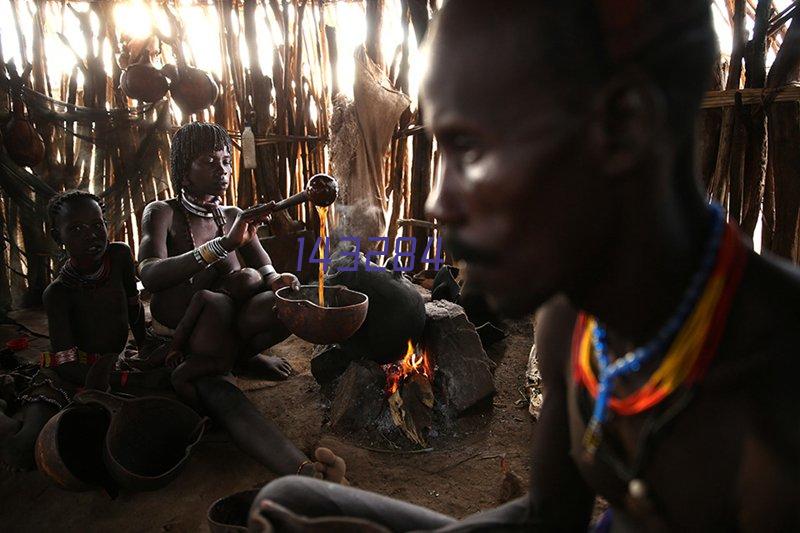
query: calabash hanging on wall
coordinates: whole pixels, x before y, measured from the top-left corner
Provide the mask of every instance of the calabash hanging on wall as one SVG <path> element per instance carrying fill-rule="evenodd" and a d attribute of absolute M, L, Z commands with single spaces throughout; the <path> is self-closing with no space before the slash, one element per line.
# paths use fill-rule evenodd
<path fill-rule="evenodd" d="M 128 66 L 123 72 L 120 79 L 120 86 L 125 94 L 129 97 L 144 102 L 151 103 L 161 100 L 165 95 L 169 87 L 169 84 L 165 76 L 151 62 L 147 53 L 144 59 L 138 63 Z"/>
<path fill-rule="evenodd" d="M 219 94 L 219 89 L 217 84 L 207 72 L 193 67 L 184 66 L 177 69 L 176 78 L 171 80 L 170 91 L 173 99 L 184 114 L 190 114 L 198 112 L 211 106 L 216 100 Z"/>
<path fill-rule="evenodd" d="M 42 138 L 25 115 L 24 106 L 20 97 L 14 97 L 12 101 L 12 117 L 4 129 L 3 136 L 3 143 L 11 159 L 20 166 L 29 167 L 35 167 L 43 161 L 45 153 L 45 146 Z"/>

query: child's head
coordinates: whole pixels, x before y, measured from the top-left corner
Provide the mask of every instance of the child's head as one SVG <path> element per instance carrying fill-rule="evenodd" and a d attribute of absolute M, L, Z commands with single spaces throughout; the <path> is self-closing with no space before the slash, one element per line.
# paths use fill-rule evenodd
<path fill-rule="evenodd" d="M 51 199 L 48 205 L 48 212 L 51 236 L 59 245 L 64 245 L 70 257 L 80 259 L 95 259 L 101 257 L 107 248 L 108 235 L 104 215 L 104 204 L 98 196 L 83 190 L 72 190 L 58 194 Z"/>
<path fill-rule="evenodd" d="M 253 268 L 243 268 L 226 275 L 220 282 L 218 288 L 219 292 L 223 292 L 232 298 L 236 304 L 244 303 L 257 293 L 263 290 L 263 280 L 261 274 Z"/>
<path fill-rule="evenodd" d="M 172 139 L 170 158 L 170 169 L 173 188 L 176 194 L 183 189 L 194 195 L 208 195 L 223 196 L 227 188 L 231 173 L 231 140 L 226 130 L 217 124 L 196 122 L 184 125 L 176 132 Z"/>

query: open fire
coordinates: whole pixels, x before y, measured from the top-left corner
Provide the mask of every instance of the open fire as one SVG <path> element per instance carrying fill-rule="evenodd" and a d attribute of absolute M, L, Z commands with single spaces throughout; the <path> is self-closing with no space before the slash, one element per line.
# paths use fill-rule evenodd
<path fill-rule="evenodd" d="M 391 395 L 398 391 L 403 381 L 415 374 L 420 374 L 426 377 L 429 382 L 433 382 L 434 371 L 431 359 L 424 348 L 419 348 L 419 354 L 409 338 L 405 357 L 398 363 L 393 363 L 382 365 L 387 377 L 386 389 L 387 395 Z"/>
<path fill-rule="evenodd" d="M 389 409 L 394 423 L 406 436 L 410 440 L 423 447 L 427 446 L 427 434 L 432 422 L 432 411 L 434 403 L 434 396 L 432 387 L 434 372 L 433 364 L 425 349 L 416 350 L 413 343 L 409 338 L 405 357 L 398 363 L 391 363 L 383 366 L 386 377 L 386 392 L 388 396 Z"/>
<path fill-rule="evenodd" d="M 370 446 L 389 446 L 395 450 L 427 448 L 457 435 L 463 435 L 483 419 L 483 413 L 477 410 L 461 419 L 462 414 L 479 405 L 490 406 L 486 401 L 494 392 L 492 362 L 484 351 L 478 334 L 461 307 L 446 301 L 434 301 L 425 304 L 426 324 L 417 344 L 410 335 L 404 335 L 401 346 L 405 348 L 395 362 L 385 364 L 392 356 L 371 359 L 355 351 L 359 346 L 332 345 L 320 347 L 311 362 L 312 373 L 322 387 L 323 393 L 331 399 L 330 424 L 337 432 L 353 437 Z M 390 320 L 386 320 L 387 328 L 393 325 Z"/>

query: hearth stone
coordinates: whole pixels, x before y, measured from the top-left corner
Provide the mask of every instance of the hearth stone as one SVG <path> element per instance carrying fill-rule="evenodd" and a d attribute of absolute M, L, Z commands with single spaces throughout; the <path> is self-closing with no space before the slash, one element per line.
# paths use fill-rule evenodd
<path fill-rule="evenodd" d="M 458 413 L 462 412 L 494 394 L 495 390 L 492 372 L 494 365 L 486 354 L 473 324 L 468 320 L 464 311 L 459 305 L 445 300 L 437 300 L 426 304 L 427 323 L 423 337 L 423 344 L 428 353 L 432 354 L 436 369 L 434 384 L 436 392 L 440 391 L 443 395 L 442 401 Z"/>
<path fill-rule="evenodd" d="M 385 374 L 379 365 L 370 361 L 351 362 L 337 384 L 331 408 L 331 427 L 336 429 L 355 430 L 369 426 L 379 417 L 385 405 Z"/>

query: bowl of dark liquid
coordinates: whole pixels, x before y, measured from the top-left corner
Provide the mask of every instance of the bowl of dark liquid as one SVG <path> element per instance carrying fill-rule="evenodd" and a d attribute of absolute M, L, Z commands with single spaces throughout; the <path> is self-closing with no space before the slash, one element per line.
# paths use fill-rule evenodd
<path fill-rule="evenodd" d="M 321 302 L 319 287 L 315 285 L 301 285 L 298 291 L 288 287 L 283 287 L 276 292 L 276 305 L 278 317 L 291 332 L 302 339 L 317 344 L 327 344 L 344 342 L 357 332 L 366 318 L 369 302 L 367 295 L 341 286 L 327 286 L 323 288 L 323 297 Z"/>

